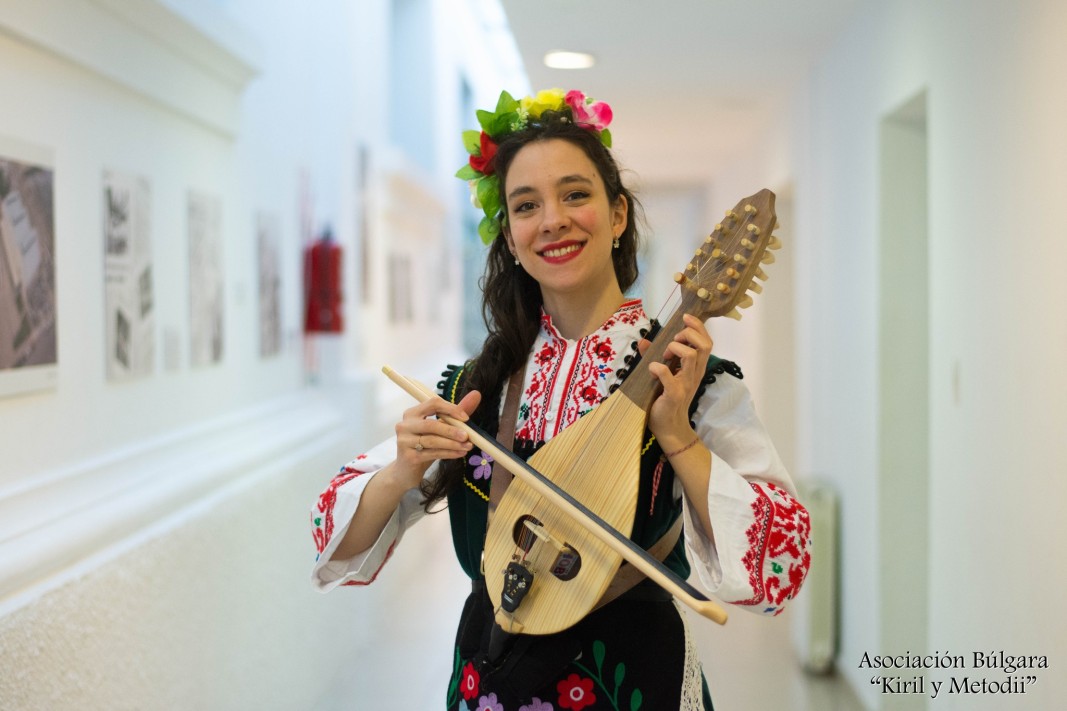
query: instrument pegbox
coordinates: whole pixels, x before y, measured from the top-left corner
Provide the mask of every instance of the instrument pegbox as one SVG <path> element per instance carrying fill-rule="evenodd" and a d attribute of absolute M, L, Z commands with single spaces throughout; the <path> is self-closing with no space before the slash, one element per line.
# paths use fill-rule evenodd
<path fill-rule="evenodd" d="M 698 298 L 704 301 L 709 301 L 713 295 L 706 289 L 701 287 L 695 290 L 695 293 Z M 683 287 L 689 283 L 689 279 L 681 272 L 677 272 L 674 276 L 674 281 Z M 717 285 L 719 289 L 728 291 L 730 289 L 724 284 L 721 283 Z M 693 287 L 687 287 L 691 289 Z"/>
<path fill-rule="evenodd" d="M 694 298 L 689 306 L 692 314 L 703 319 L 725 315 L 735 318 L 739 317 L 736 307 L 745 299 L 747 289 L 754 278 L 762 274 L 759 268 L 776 221 L 773 192 L 764 190 L 743 200 L 732 209 L 726 211 L 724 219 L 715 228 L 710 237 L 701 243 L 698 258 L 693 260 L 697 269 L 684 269 L 686 293 L 697 294 L 702 287 L 710 298 Z"/>

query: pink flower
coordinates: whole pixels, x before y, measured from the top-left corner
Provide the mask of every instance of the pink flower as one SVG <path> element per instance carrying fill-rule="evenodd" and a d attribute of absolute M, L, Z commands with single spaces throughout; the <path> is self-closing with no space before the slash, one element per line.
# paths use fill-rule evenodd
<path fill-rule="evenodd" d="M 541 701 L 539 697 L 534 697 L 530 704 L 521 706 L 518 711 L 555 711 L 551 703 L 546 701 Z"/>
<path fill-rule="evenodd" d="M 611 107 L 603 101 L 589 101 L 582 92 L 577 90 L 570 90 L 565 97 L 565 101 L 572 109 L 576 123 L 601 131 L 608 127 L 612 120 L 613 114 Z"/>

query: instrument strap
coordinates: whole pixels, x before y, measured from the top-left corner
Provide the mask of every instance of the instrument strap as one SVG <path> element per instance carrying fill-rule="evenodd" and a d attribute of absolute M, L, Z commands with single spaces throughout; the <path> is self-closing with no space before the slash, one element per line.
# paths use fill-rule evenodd
<path fill-rule="evenodd" d="M 592 610 L 596 610 L 606 605 L 627 592 L 646 578 L 645 574 L 624 560 L 615 576 L 602 596 Z M 683 516 L 679 515 L 667 532 L 646 551 L 661 563 L 674 548 L 682 532 Z"/>
<path fill-rule="evenodd" d="M 525 372 L 525 366 L 513 374 L 508 383 L 503 410 L 500 419 L 497 437 L 497 441 L 505 450 L 512 451 L 520 399 Z M 489 519 L 491 520 L 493 514 L 506 489 L 512 480 L 513 476 L 508 470 L 494 460 L 491 472 L 490 482 Z"/>
<path fill-rule="evenodd" d="M 504 449 L 511 451 L 514 442 L 515 428 L 525 371 L 524 367 L 513 374 L 509 380 L 498 429 L 497 440 Z M 647 577 L 633 565 L 624 561 L 601 598 L 593 609 L 598 609 L 611 602 L 631 589 Z M 513 477 L 508 470 L 494 461 L 490 479 L 490 496 L 487 520 L 491 520 L 497 506 Z M 681 534 L 683 518 L 680 514 L 668 531 L 646 551 L 653 557 L 662 562 L 674 548 Z"/>

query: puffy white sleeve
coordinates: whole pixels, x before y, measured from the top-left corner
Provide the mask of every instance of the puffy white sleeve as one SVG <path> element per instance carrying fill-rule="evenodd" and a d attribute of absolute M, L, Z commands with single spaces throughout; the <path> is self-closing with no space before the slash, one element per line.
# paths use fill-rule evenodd
<path fill-rule="evenodd" d="M 366 551 L 350 559 L 334 560 L 333 554 L 351 522 L 365 488 L 375 474 L 396 458 L 396 439 L 391 438 L 355 458 L 343 467 L 320 496 L 311 511 L 312 533 L 318 553 L 312 573 L 312 584 L 323 593 L 343 585 L 365 585 L 374 581 L 406 531 L 425 515 L 421 502 L 422 496 L 418 488 L 407 491 L 374 545 Z M 436 462 L 427 470 L 426 477 L 433 476 L 437 466 Z"/>
<path fill-rule="evenodd" d="M 796 596 L 810 566 L 811 526 L 807 510 L 797 501 L 795 487 L 757 415 L 749 392 L 740 379 L 721 373 L 702 395 L 694 420 L 697 433 L 713 453 L 707 502 L 686 501 L 683 510 L 687 550 L 704 586 L 721 600 L 761 614 L 778 615 L 787 601 Z M 706 537 L 693 508 L 700 505 L 707 506 L 712 527 L 712 538 Z"/>

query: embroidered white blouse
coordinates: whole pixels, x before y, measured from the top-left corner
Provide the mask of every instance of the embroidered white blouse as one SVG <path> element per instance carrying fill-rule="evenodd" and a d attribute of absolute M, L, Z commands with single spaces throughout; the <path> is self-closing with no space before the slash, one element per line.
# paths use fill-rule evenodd
<path fill-rule="evenodd" d="M 694 419 L 697 433 L 712 453 L 708 501 L 686 501 L 683 508 L 686 551 L 705 588 L 721 600 L 761 614 L 777 615 L 796 594 L 810 566 L 811 525 L 806 509 L 796 500 L 794 486 L 758 416 L 742 380 L 723 373 L 703 392 Z M 545 315 L 528 363 L 519 412 L 525 410 L 516 437 L 546 442 L 606 397 L 631 345 L 650 324 L 639 300 L 626 302 L 597 331 L 577 341 L 563 338 Z M 374 474 L 397 457 L 395 437 L 352 459 L 334 478 L 311 510 L 312 531 L 318 551 L 311 581 L 322 593 L 342 585 L 364 585 L 374 580 L 407 530 L 424 516 L 420 491 L 413 489 L 405 495 L 374 546 L 350 560 L 333 560 L 332 555 L 351 520 L 363 490 Z M 707 506 L 714 535 L 708 539 L 695 519 L 695 506 Z M 685 498 L 680 483 L 675 482 L 674 497 Z M 432 465 L 425 476 L 434 476 L 437 465 Z"/>

